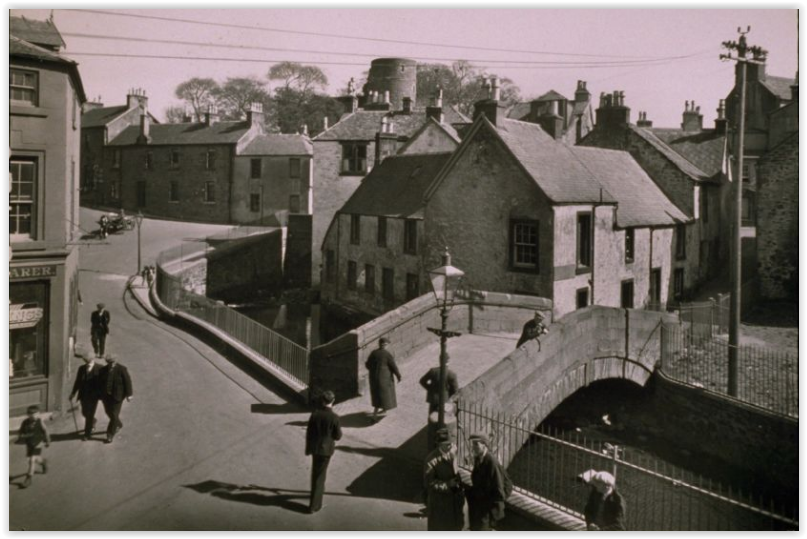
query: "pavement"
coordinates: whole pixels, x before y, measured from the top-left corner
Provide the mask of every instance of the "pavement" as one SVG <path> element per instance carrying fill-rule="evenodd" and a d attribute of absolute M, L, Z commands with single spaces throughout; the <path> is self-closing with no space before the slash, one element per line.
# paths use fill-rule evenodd
<path fill-rule="evenodd" d="M 339 404 L 336 409 L 343 421 L 344 433 L 329 469 L 324 509 L 313 516 L 306 513 L 311 461 L 304 454 L 304 430 L 310 410 L 286 400 L 200 340 L 156 319 L 126 292 L 126 284 L 137 263 L 136 231 L 110 236 L 105 242 L 89 240 L 81 247 L 80 276 L 81 294 L 79 344 L 89 346 L 89 316 L 97 302 L 104 302 L 112 316 L 108 347 L 129 370 L 133 379 L 134 399 L 124 405 L 121 417 L 125 427 L 110 446 L 102 442 L 107 419 L 99 407 L 97 436 L 83 443 L 76 432 L 83 422 L 78 409 L 58 417 L 49 424 L 54 443 L 44 452 L 50 463 L 48 475 L 37 475 L 29 489 L 19 488 L 26 465 L 23 446 L 10 443 L 9 530 L 426 530 L 421 508 L 422 459 L 426 449 L 426 402 L 417 379 L 438 360 L 438 342 L 423 348 L 402 367 L 403 380 L 398 386 L 398 407 L 377 423 L 370 421 L 369 397 L 361 397 Z M 449 341 L 449 351 L 461 384 L 471 381 L 514 347 L 517 335 L 478 336 L 468 335 Z M 145 219 L 142 229 L 142 264 L 152 264 L 160 250 L 228 228 Z M 81 208 L 82 227 L 91 230 L 100 213 Z M 537 529 L 537 525 L 508 517 L 504 529 Z M 72 363 L 71 377 L 79 364 Z"/>

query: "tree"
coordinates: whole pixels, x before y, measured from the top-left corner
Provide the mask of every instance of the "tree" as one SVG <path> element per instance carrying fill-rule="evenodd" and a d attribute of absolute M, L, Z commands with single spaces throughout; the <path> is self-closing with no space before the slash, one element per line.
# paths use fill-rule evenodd
<path fill-rule="evenodd" d="M 193 78 L 178 85 L 175 91 L 176 97 L 186 102 L 192 109 L 196 120 L 202 118 L 209 105 L 215 102 L 215 95 L 219 90 L 219 86 L 217 82 L 210 78 Z"/>
<path fill-rule="evenodd" d="M 284 133 L 297 133 L 304 124 L 308 127 L 310 137 L 316 136 L 323 129 L 323 118 L 327 116 L 331 122 L 338 120 L 341 109 L 337 101 L 320 92 L 328 85 L 328 79 L 319 67 L 290 62 L 282 62 L 271 67 L 267 75 L 269 80 L 279 82 L 273 93 L 271 117 L 273 123 Z"/>
<path fill-rule="evenodd" d="M 181 105 L 173 105 L 164 109 L 164 115 L 166 123 L 173 124 L 179 123 L 183 123 L 186 118 L 185 107 Z"/>
<path fill-rule="evenodd" d="M 239 77 L 235 78 L 228 78 L 215 93 L 221 119 L 226 120 L 239 120 L 245 116 L 252 103 L 263 103 L 265 111 L 269 109 L 270 103 L 270 95 L 266 88 L 267 83 L 255 77 Z"/>
<path fill-rule="evenodd" d="M 471 116 L 475 102 L 488 97 L 488 89 L 484 88 L 482 84 L 483 79 L 488 79 L 494 75 L 479 71 L 466 61 L 460 60 L 449 66 L 442 64 L 422 64 L 418 66 L 417 83 L 418 105 L 423 106 L 428 106 L 438 86 L 443 89 L 443 105 L 455 105 L 461 113 Z M 510 78 L 500 77 L 501 100 L 507 107 L 514 104 L 520 100 L 520 90 Z"/>
<path fill-rule="evenodd" d="M 282 88 L 285 90 L 293 90 L 300 93 L 303 97 L 307 97 L 315 93 L 319 90 L 324 90 L 328 83 L 327 77 L 321 69 L 317 66 L 301 64 L 287 61 L 272 66 L 267 75 L 270 81 L 282 81 Z"/>

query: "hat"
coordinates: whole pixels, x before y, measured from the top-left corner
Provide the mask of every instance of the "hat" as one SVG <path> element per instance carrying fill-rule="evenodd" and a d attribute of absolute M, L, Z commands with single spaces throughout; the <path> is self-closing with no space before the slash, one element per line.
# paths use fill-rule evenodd
<path fill-rule="evenodd" d="M 105 304 L 103 303 L 98 303 L 97 306 L 98 309 L 103 309 L 105 308 Z"/>
<path fill-rule="evenodd" d="M 615 486 L 615 478 L 611 473 L 603 471 L 598 471 L 591 469 L 584 472 L 578 476 L 585 482 L 589 484 L 595 484 L 595 483 L 612 488 Z"/>
<path fill-rule="evenodd" d="M 335 400 L 335 395 L 331 390 L 327 390 L 323 392 L 321 396 L 323 404 L 332 404 Z"/>
<path fill-rule="evenodd" d="M 490 446 L 490 442 L 488 436 L 482 433 L 474 433 L 476 434 L 472 434 L 469 438 L 470 441 L 476 441 L 483 444 L 488 447 Z"/>
<path fill-rule="evenodd" d="M 380 344 L 389 344 L 390 342 L 390 340 L 388 338 L 384 337 L 382 337 L 379 341 Z"/>
<path fill-rule="evenodd" d="M 439 428 L 435 434 L 437 443 L 451 442 L 451 437 L 448 429 L 444 428 Z"/>
<path fill-rule="evenodd" d="M 39 412 L 39 406 L 37 405 L 31 405 L 27 407 L 27 413 L 35 413 Z"/>
<path fill-rule="evenodd" d="M 539 311 L 534 311 L 535 318 L 536 317 L 537 317 L 541 319 L 545 319 L 544 314 Z"/>

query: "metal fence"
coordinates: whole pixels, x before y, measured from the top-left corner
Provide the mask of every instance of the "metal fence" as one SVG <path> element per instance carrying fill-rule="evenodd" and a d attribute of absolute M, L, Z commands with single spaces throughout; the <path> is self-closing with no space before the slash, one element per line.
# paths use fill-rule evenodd
<path fill-rule="evenodd" d="M 594 469 L 612 472 L 617 479 L 617 488 L 626 501 L 626 528 L 633 531 L 752 530 L 798 530 L 798 506 L 763 498 L 736 486 L 725 485 L 674 466 L 648 453 L 635 449 L 619 448 L 599 440 L 587 440 L 577 432 L 540 428 L 536 430 L 528 427 L 521 421 L 514 421 L 491 413 L 476 405 L 460 402 L 458 406 L 458 461 L 470 469 L 472 460 L 468 435 L 474 432 L 488 433 L 494 451 L 502 462 L 509 463 L 508 472 L 518 492 L 580 518 L 590 490 L 578 477 L 585 470 Z"/>
<path fill-rule="evenodd" d="M 304 347 L 219 302 L 188 290 L 190 283 L 184 281 L 181 276 L 169 273 L 164 268 L 169 266 L 192 263 L 194 259 L 199 260 L 206 247 L 203 243 L 201 248 L 178 247 L 162 253 L 158 259 L 157 292 L 160 299 L 170 309 L 183 312 L 212 324 L 279 367 L 299 383 L 307 386 L 309 377 L 308 368 L 308 350 Z"/>
<path fill-rule="evenodd" d="M 785 352 L 746 345 L 741 345 L 738 350 L 738 399 L 767 409 L 777 413 L 798 417 L 798 357 Z M 729 344 L 725 339 L 698 335 L 685 324 L 662 327 L 662 370 L 669 377 L 690 385 L 723 394 L 727 394 Z"/>

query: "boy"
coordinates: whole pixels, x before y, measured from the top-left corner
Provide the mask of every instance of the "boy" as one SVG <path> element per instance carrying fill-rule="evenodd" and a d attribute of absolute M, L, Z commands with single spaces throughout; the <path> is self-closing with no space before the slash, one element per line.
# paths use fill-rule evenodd
<path fill-rule="evenodd" d="M 27 417 L 22 423 L 20 428 L 18 441 L 23 441 L 26 445 L 26 455 L 29 461 L 28 470 L 26 477 L 20 488 L 26 488 L 30 486 L 35 472 L 35 466 L 38 461 L 41 465 L 43 474 L 47 472 L 47 462 L 42 456 L 42 444 L 44 441 L 45 447 L 49 447 L 50 443 L 50 435 L 43 421 L 38 417 L 39 409 L 38 405 L 30 405 L 27 410 Z"/>

